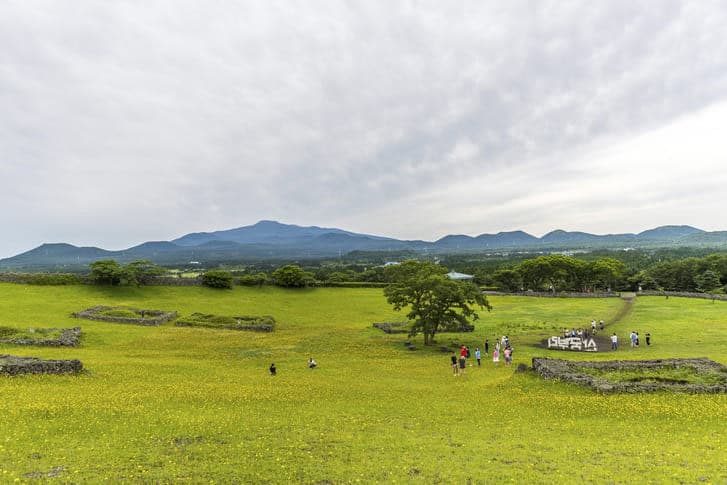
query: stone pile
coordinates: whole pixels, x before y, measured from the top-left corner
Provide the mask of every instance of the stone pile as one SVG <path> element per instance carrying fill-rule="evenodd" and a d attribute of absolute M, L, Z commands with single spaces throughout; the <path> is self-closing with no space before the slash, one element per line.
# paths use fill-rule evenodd
<path fill-rule="evenodd" d="M 79 373 L 83 368 L 83 364 L 78 360 L 46 360 L 30 357 L 21 357 L 9 355 L 0 355 L 0 374 L 4 374 L 13 376 L 23 374 L 60 374 Z"/>
<path fill-rule="evenodd" d="M 209 314 L 194 313 L 189 317 L 180 319 L 175 322 L 175 326 L 184 327 L 197 327 L 221 329 L 241 330 L 245 331 L 272 332 L 275 326 L 275 319 L 271 316 L 260 316 L 256 317 L 248 316 L 221 317 L 235 322 L 233 323 L 223 323 L 215 322 L 215 315 Z"/>
<path fill-rule="evenodd" d="M 591 388 L 602 393 L 637 393 L 667 391 L 695 394 L 701 393 L 716 394 L 727 394 L 727 366 L 718 363 L 706 358 L 645 360 L 641 361 L 627 361 L 619 360 L 615 361 L 595 362 L 574 361 L 536 357 L 532 359 L 532 368 L 545 379 L 554 379 L 573 383 Z M 581 370 L 590 368 L 605 371 L 624 371 L 690 368 L 700 373 L 709 373 L 716 376 L 717 384 L 706 384 L 677 381 L 665 378 L 656 382 L 624 381 L 612 381 L 604 377 L 590 374 Z"/>
<path fill-rule="evenodd" d="M 4 339 L 0 339 L 0 343 L 6 343 L 20 345 L 51 346 L 61 346 L 76 347 L 79 345 L 81 333 L 81 327 L 76 327 L 72 328 L 59 329 L 55 328 L 45 328 L 35 329 L 35 338 L 28 337 Z M 58 331 L 62 332 L 59 337 L 54 339 L 48 338 L 44 336 Z"/>
<path fill-rule="evenodd" d="M 150 326 L 158 326 L 178 317 L 177 312 L 173 312 L 157 310 L 146 310 L 136 309 L 130 310 L 140 316 L 138 318 L 110 316 L 101 314 L 100 312 L 117 309 L 117 307 L 103 306 L 97 306 L 78 312 L 72 314 L 73 317 L 79 318 L 116 323 L 132 324 Z"/>

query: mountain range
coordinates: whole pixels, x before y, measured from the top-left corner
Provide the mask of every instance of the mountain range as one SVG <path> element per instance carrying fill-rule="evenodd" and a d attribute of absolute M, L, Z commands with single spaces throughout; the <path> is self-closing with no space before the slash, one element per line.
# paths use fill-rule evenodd
<path fill-rule="evenodd" d="M 351 232 L 335 228 L 305 227 L 264 220 L 252 225 L 222 231 L 191 233 L 170 241 L 150 241 L 121 251 L 110 251 L 95 247 L 78 247 L 63 243 L 44 244 L 34 249 L 12 257 L 0 260 L 0 271 L 28 271 L 44 269 L 67 270 L 78 269 L 100 259 L 114 259 L 120 262 L 147 259 L 162 265 L 184 265 L 197 264 L 204 266 L 221 263 L 257 260 L 290 260 L 339 256 L 355 251 L 410 251 L 430 254 L 491 252 L 543 251 L 685 246 L 700 247 L 727 247 L 727 231 L 709 232 L 686 225 L 663 226 L 637 233 L 598 235 L 583 232 L 553 231 L 539 238 L 522 231 L 500 232 L 496 234 L 482 234 L 474 237 L 465 235 L 448 235 L 433 242 L 418 240 L 400 240 L 392 238 Z"/>

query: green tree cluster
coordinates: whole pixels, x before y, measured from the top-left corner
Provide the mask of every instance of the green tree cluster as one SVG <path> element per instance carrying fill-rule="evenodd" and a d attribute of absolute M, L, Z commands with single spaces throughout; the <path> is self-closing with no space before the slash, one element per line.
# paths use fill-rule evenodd
<path fill-rule="evenodd" d="M 614 289 L 622 286 L 627 275 L 627 266 L 614 258 L 603 258 L 589 262 L 563 255 L 557 254 L 553 255 L 541 256 L 521 262 L 515 269 L 522 279 L 523 285 L 526 289 L 537 291 L 547 290 L 555 292 L 564 291 L 580 291 Z"/>
<path fill-rule="evenodd" d="M 89 278 L 93 283 L 102 285 L 123 286 L 134 286 L 148 284 L 155 278 L 164 274 L 165 270 L 147 260 L 141 260 L 133 261 L 123 266 L 116 261 L 111 259 L 97 261 L 90 264 L 91 270 L 89 274 Z"/>

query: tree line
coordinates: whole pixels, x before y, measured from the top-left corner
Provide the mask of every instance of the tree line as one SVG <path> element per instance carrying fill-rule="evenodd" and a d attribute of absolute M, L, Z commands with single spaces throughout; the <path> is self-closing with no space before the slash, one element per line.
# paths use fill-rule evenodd
<path fill-rule="evenodd" d="M 476 284 L 489 289 L 509 292 L 528 291 L 576 291 L 581 292 L 654 290 L 723 293 L 727 284 L 727 254 L 721 253 L 679 258 L 679 253 L 657 255 L 622 253 L 587 253 L 575 256 L 556 254 L 508 258 L 491 258 L 483 260 L 460 260 L 456 258 L 441 261 L 440 267 L 474 275 Z M 382 286 L 394 282 L 394 265 L 352 263 L 348 264 L 333 263 L 314 266 L 288 264 L 263 269 L 252 267 L 246 271 L 219 269 L 207 270 L 200 277 L 204 285 L 219 288 L 230 288 L 235 284 L 249 286 L 276 285 L 286 287 L 301 287 L 318 285 L 357 284 L 374 283 Z M 141 260 L 122 265 L 113 260 L 101 260 L 91 264 L 88 279 L 94 284 L 119 285 L 143 285 L 167 274 L 167 270 L 146 260 Z"/>

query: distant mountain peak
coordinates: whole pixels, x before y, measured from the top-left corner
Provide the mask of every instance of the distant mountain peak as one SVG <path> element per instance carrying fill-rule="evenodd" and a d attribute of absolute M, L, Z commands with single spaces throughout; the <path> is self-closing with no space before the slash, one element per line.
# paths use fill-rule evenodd
<path fill-rule="evenodd" d="M 88 264 L 99 259 L 115 259 L 121 263 L 139 259 L 149 259 L 159 264 L 180 266 L 192 261 L 201 261 L 205 264 L 218 265 L 237 261 L 337 257 L 353 251 L 374 252 L 392 252 L 417 254 L 480 253 L 495 251 L 550 251 L 574 248 L 586 250 L 603 249 L 668 247 L 678 245 L 719 248 L 727 247 L 727 231 L 707 232 L 688 225 L 667 225 L 644 231 L 638 234 L 610 234 L 600 235 L 556 229 L 539 238 L 522 231 L 502 231 L 495 234 L 481 234 L 475 237 L 467 235 L 446 235 L 435 242 L 402 240 L 323 227 L 286 224 L 273 220 L 260 220 L 252 225 L 219 231 L 189 233 L 173 241 L 149 241 L 121 251 L 109 251 L 95 247 L 79 247 L 66 243 L 47 243 L 13 257 L 0 260 L 0 270 L 17 269 L 44 270 L 51 269 L 55 271 L 73 268 L 77 271 L 87 270 Z"/>
<path fill-rule="evenodd" d="M 643 238 L 655 238 L 664 239 L 662 238 L 674 239 L 705 232 L 703 230 L 687 225 L 665 225 L 644 231 L 638 234 L 638 237 Z"/>

